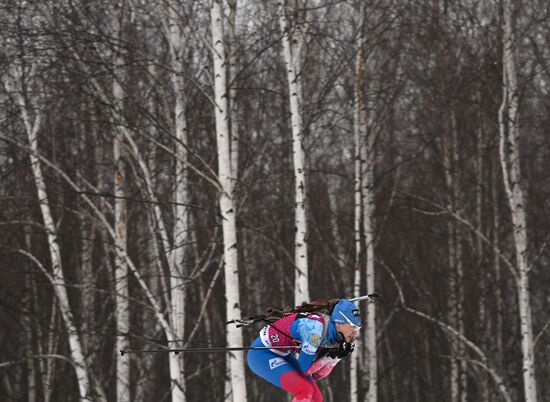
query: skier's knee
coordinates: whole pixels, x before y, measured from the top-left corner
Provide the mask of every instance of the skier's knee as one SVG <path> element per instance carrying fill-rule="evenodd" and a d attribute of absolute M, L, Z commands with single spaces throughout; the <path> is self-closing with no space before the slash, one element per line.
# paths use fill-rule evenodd
<path fill-rule="evenodd" d="M 292 393 L 295 397 L 292 402 L 310 402 L 312 399 L 314 393 L 314 389 L 310 382 L 296 372 L 290 372 L 292 373 L 287 373 L 281 377 L 281 384 L 283 389 Z"/>
<path fill-rule="evenodd" d="M 295 394 L 294 393 L 295 397 L 292 401 L 293 402 L 311 402 L 312 400 L 313 394 L 313 390 L 311 386 L 309 385 L 303 385 L 301 389 L 296 393 Z"/>

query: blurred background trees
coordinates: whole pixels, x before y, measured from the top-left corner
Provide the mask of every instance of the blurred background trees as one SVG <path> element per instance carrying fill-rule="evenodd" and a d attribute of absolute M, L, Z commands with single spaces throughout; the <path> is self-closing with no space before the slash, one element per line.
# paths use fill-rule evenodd
<path fill-rule="evenodd" d="M 218 2 L 223 8 L 223 47 L 212 42 L 211 1 L 163 0 L 26 1 L 2 0 L 0 16 L 0 227 L 0 399 L 7 401 L 135 401 L 230 400 L 232 393 L 228 355 L 221 353 L 170 356 L 166 354 L 119 356 L 120 344 L 132 349 L 226 345 L 227 310 L 222 217 L 218 204 L 222 189 L 231 188 L 236 225 L 240 310 L 243 315 L 292 304 L 295 297 L 296 172 L 293 157 L 293 108 L 298 107 L 303 151 L 307 256 L 309 298 L 352 297 L 355 283 L 361 293 L 380 292 L 375 319 L 376 393 L 369 380 L 373 365 L 362 338 L 353 383 L 348 360 L 321 384 L 326 400 L 353 400 L 450 401 L 550 400 L 544 384 L 550 369 L 548 237 L 549 159 L 550 8 L 547 2 L 440 0 L 409 2 L 394 0 L 362 1 L 307 0 Z M 232 185 L 221 186 L 216 131 L 216 101 L 225 103 Z M 283 399 L 285 394 L 245 371 L 248 401 Z M 214 57 L 224 48 L 225 93 L 216 95 Z M 289 74 L 282 47 L 288 38 L 295 71 Z M 242 329 L 244 345 L 254 338 L 260 327 Z M 297 105 L 291 106 L 291 84 L 298 84 Z M 367 266 L 376 274 L 367 289 Z M 286 13 L 286 32 L 280 19 L 282 8 Z M 521 342 L 531 336 L 532 349 Z M 370 306 L 363 305 L 365 324 Z"/>

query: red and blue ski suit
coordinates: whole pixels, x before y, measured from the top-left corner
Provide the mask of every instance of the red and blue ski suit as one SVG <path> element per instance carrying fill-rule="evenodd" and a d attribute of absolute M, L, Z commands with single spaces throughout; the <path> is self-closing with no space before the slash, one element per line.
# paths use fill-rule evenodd
<path fill-rule="evenodd" d="M 253 341 L 251 346 L 267 347 L 284 346 L 296 346 L 292 349 L 271 349 L 249 350 L 247 357 L 247 362 L 250 369 L 256 374 L 274 385 L 287 391 L 294 395 L 293 402 L 323 402 L 323 397 L 316 383 L 317 379 L 327 376 L 340 359 L 320 355 L 317 348 L 338 342 L 338 334 L 334 325 L 328 316 L 317 314 L 302 315 L 297 313 L 293 313 L 260 330 L 260 336 Z M 298 353 L 298 358 L 294 356 Z"/>

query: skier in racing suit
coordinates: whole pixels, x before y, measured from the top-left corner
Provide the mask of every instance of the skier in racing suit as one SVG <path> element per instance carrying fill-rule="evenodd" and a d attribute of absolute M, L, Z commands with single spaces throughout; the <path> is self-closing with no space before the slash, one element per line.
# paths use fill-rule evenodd
<path fill-rule="evenodd" d="M 323 397 L 315 381 L 327 376 L 338 362 L 353 351 L 352 339 L 356 336 L 361 324 L 359 311 L 353 302 L 342 298 L 334 308 L 330 316 L 324 314 L 306 313 L 293 313 L 260 330 L 260 336 L 253 341 L 251 347 L 268 347 L 293 346 L 297 348 L 281 349 L 257 349 L 248 351 L 247 360 L 249 368 L 256 374 L 274 385 L 287 391 L 294 395 L 293 402 L 323 402 Z"/>

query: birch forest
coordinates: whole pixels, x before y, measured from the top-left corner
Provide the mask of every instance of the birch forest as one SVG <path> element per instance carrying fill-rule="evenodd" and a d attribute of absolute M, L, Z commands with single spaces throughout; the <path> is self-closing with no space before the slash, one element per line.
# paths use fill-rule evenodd
<path fill-rule="evenodd" d="M 312 300 L 355 297 L 377 292 L 379 299 L 360 302 L 363 326 L 354 353 L 318 384 L 326 401 L 483 402 L 550 402 L 550 65 L 550 2 L 539 0 L 0 0 L 0 402 L 99 402 L 290 401 L 286 393 L 253 374 L 246 365 L 246 351 L 168 354 L 164 349 L 246 347 L 256 338 L 263 323 L 238 328 L 225 322 Z M 155 353 L 119 354 L 119 350 L 162 350 Z"/>

